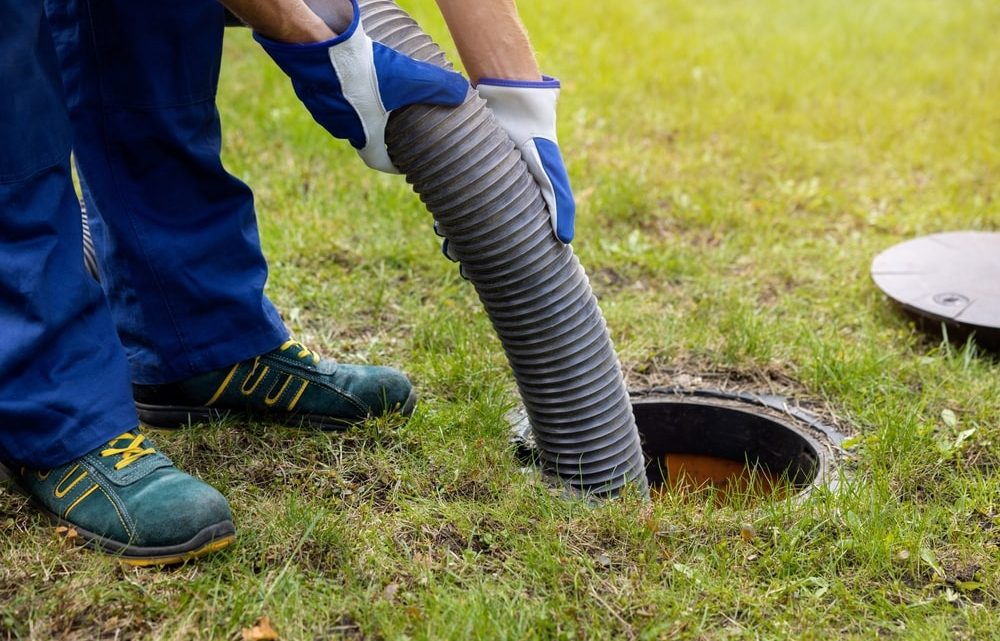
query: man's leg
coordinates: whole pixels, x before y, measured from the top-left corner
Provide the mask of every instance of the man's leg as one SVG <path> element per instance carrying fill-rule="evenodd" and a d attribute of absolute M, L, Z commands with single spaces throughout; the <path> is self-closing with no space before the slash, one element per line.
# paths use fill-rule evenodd
<path fill-rule="evenodd" d="M 0 240 L 5 258 L 0 270 L 0 427 L 0 481 L 11 481 L 54 521 L 73 527 L 87 544 L 139 565 L 172 563 L 219 549 L 234 540 L 232 519 L 226 500 L 211 487 L 179 471 L 137 431 L 126 362 L 102 293 L 83 267 L 82 232 L 69 164 L 70 130 L 52 42 L 40 0 L 0 0 L 0 85 L 8 88 L 0 101 L 0 221 Z"/>
<path fill-rule="evenodd" d="M 223 8 L 213 0 L 45 0 L 56 34 L 75 132 L 75 152 L 90 198 L 88 205 L 103 283 L 129 358 L 141 418 L 156 427 L 175 427 L 232 411 L 248 412 L 295 424 L 337 429 L 387 411 L 411 412 L 416 398 L 406 376 L 390 368 L 341 365 L 319 358 L 291 340 L 271 302 L 262 294 L 268 270 L 260 249 L 251 191 L 222 167 L 220 124 L 215 105 L 224 21 Z"/>
<path fill-rule="evenodd" d="M 73 190 L 69 165 L 71 135 L 51 41 L 44 19 L 41 0 L 2 0 L 0 19 L 0 86 L 6 87 L 0 98 L 0 225 L 4 259 L 0 271 L 0 433 L 0 458 L 12 463 L 44 466 L 61 465 L 138 424 L 131 402 L 127 365 L 99 287 L 82 267 L 82 241 L 77 200 Z"/>
<path fill-rule="evenodd" d="M 224 25 L 224 9 L 213 0 L 45 0 L 56 37 L 75 134 L 75 156 L 91 200 L 88 204 L 103 282 L 130 365 L 133 383 L 146 384 L 168 383 L 249 358 L 277 347 L 289 337 L 274 307 L 262 293 L 268 270 L 260 249 L 252 195 L 248 187 L 225 170 L 220 160 L 221 133 L 215 101 Z"/>

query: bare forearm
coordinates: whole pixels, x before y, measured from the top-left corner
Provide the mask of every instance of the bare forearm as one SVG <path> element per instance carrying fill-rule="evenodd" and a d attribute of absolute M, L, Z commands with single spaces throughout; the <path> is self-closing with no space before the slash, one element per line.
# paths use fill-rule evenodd
<path fill-rule="evenodd" d="M 319 42 L 331 39 L 350 24 L 353 8 L 348 0 L 221 0 L 219 1 L 256 31 L 269 38 L 279 41 L 293 43 Z"/>
<path fill-rule="evenodd" d="M 523 80 L 538 80 L 541 76 L 526 32 L 517 12 L 514 0 L 437 0 L 468 74 L 474 83 L 483 77 Z M 351 23 L 352 7 L 349 0 L 219 0 L 230 10 L 259 33 L 274 40 L 295 43 L 321 42 L 334 37 Z"/>
<path fill-rule="evenodd" d="M 530 42 L 518 14 L 514 0 L 436 0 L 448 26 L 468 75 L 474 84 L 481 78 L 486 77 L 520 80 L 539 80 L 541 76 Z"/>

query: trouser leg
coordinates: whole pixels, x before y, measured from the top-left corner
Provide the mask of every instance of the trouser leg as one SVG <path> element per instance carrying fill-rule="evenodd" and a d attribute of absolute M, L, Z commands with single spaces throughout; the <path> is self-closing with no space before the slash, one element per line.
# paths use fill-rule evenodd
<path fill-rule="evenodd" d="M 217 0 L 45 0 L 57 42 L 75 137 L 75 156 L 90 199 L 88 205 L 105 290 L 136 384 L 168 383 L 225 366 L 275 348 L 287 338 L 287 331 L 263 291 L 268 271 L 260 247 L 252 195 L 248 187 L 227 172 L 220 161 L 221 133 L 215 98 L 221 54 L 224 13 Z"/>
<path fill-rule="evenodd" d="M 0 117 L 0 281 L 0 460 L 40 468 L 56 466 L 81 455 L 138 424 L 131 398 L 126 362 L 101 290 L 84 270 L 79 208 L 69 170 L 70 131 L 56 59 L 41 0 L 0 0 Z"/>

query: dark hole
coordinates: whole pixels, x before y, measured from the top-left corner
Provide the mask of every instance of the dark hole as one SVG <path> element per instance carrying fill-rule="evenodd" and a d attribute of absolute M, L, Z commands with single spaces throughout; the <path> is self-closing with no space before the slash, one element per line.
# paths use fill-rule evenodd
<path fill-rule="evenodd" d="M 682 475 L 687 485 L 706 483 L 723 490 L 733 482 L 759 493 L 779 492 L 778 487 L 803 491 L 815 480 L 819 466 L 819 456 L 813 445 L 801 434 L 791 427 L 769 416 L 747 409 L 737 409 L 730 404 L 685 400 L 641 399 L 633 402 L 634 414 L 647 459 L 647 474 L 651 487 L 663 489 L 676 486 Z"/>

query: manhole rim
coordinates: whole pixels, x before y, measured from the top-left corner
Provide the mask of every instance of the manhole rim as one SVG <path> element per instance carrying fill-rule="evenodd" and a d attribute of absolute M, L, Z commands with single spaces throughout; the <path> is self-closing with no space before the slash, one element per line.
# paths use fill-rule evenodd
<path fill-rule="evenodd" d="M 842 462 L 848 455 L 842 444 L 848 438 L 835 427 L 825 422 L 816 414 L 804 409 L 792 398 L 780 395 L 742 391 L 728 391 L 710 388 L 655 387 L 629 390 L 630 402 L 634 404 L 672 400 L 723 408 L 762 416 L 799 436 L 811 446 L 817 455 L 817 469 L 813 479 L 785 499 L 800 502 L 807 498 L 815 490 L 821 488 L 834 492 L 841 486 Z M 539 458 L 524 405 L 519 403 L 506 415 L 511 433 L 511 441 L 518 450 L 518 458 L 540 473 L 550 486 L 567 489 L 554 475 L 546 474 L 538 464 Z"/>

